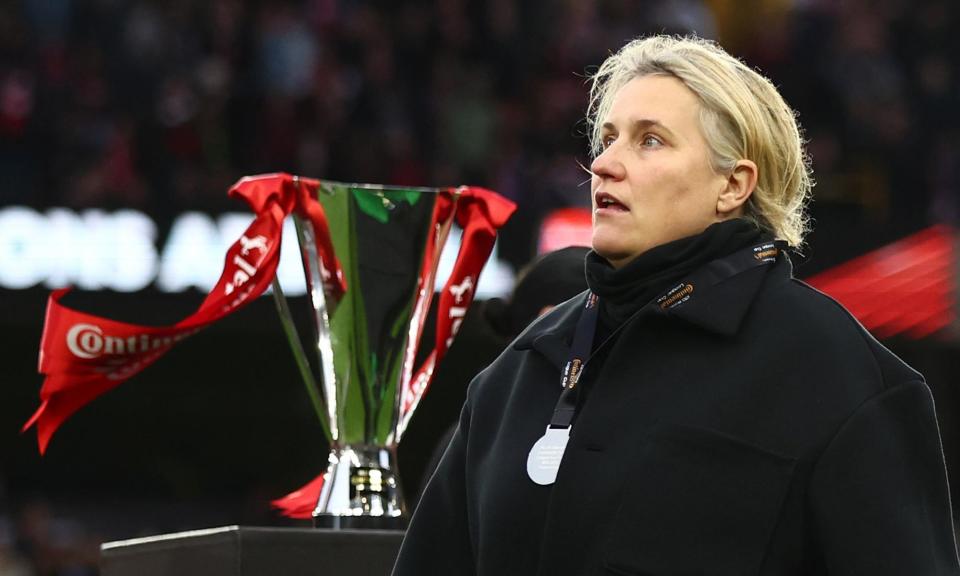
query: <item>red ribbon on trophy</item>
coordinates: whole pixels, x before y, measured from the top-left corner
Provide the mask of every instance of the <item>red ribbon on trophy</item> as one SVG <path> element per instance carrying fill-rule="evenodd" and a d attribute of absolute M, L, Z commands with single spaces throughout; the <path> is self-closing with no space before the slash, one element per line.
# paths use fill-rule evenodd
<path fill-rule="evenodd" d="M 61 424 L 84 405 L 130 378 L 160 358 L 178 342 L 245 305 L 264 292 L 274 278 L 279 259 L 283 221 L 293 210 L 311 221 L 317 233 L 317 248 L 330 275 L 330 289 L 341 294 L 346 290 L 342 273 L 333 254 L 326 218 L 315 196 L 319 181 L 281 174 L 242 178 L 229 192 L 230 196 L 243 198 L 255 213 L 255 219 L 227 252 L 223 270 L 219 281 L 194 313 L 173 326 L 153 327 L 120 322 L 72 310 L 59 302 L 68 290 L 56 290 L 49 298 L 40 352 L 39 371 L 46 375 L 40 394 L 41 405 L 24 426 L 23 432 L 36 423 L 40 453 L 45 452 L 51 438 Z"/>

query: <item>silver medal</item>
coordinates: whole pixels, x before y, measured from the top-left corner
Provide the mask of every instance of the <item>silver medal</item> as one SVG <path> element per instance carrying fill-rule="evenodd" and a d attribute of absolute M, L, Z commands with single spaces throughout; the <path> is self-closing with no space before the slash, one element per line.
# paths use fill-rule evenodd
<path fill-rule="evenodd" d="M 544 435 L 534 444 L 529 453 L 527 461 L 527 471 L 530 478 L 534 483 L 541 485 L 549 485 L 555 481 L 569 437 L 570 427 L 558 428 L 552 428 L 548 426 Z"/>

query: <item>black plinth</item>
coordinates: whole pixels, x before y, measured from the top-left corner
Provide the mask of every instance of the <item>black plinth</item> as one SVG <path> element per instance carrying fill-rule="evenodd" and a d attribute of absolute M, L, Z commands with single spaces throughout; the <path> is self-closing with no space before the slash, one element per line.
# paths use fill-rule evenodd
<path fill-rule="evenodd" d="M 101 576 L 314 576 L 318 575 L 385 576 L 389 575 L 403 535 L 403 531 L 381 530 L 345 530 L 303 529 L 230 526 L 105 543 L 101 548 Z"/>

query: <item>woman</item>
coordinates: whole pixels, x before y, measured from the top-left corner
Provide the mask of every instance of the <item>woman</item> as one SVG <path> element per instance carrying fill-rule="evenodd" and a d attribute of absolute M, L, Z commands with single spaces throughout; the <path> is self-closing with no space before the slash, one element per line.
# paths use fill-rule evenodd
<path fill-rule="evenodd" d="M 488 575 L 673 574 L 852 575 L 959 574 L 945 472 L 932 400 L 922 377 L 878 343 L 838 304 L 793 278 L 784 245 L 799 246 L 806 228 L 804 208 L 811 184 L 795 116 L 770 82 L 708 41 L 657 36 L 633 41 L 607 60 L 593 79 L 589 117 L 592 128 L 593 251 L 586 259 L 589 292 L 565 303 L 530 326 L 471 386 L 457 430 L 414 515 L 394 571 L 396 575 L 471 574 Z"/>

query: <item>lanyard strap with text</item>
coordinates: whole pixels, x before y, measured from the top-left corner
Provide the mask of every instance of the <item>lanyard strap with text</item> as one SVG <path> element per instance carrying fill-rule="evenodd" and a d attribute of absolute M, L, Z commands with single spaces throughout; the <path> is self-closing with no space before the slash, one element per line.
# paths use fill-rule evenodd
<path fill-rule="evenodd" d="M 590 291 L 587 296 L 585 306 L 582 311 L 577 325 L 572 345 L 570 357 L 566 363 L 562 372 L 562 392 L 550 422 L 550 428 L 569 428 L 575 415 L 577 407 L 577 385 L 584 365 L 590 354 L 599 314 L 598 297 Z"/>
<path fill-rule="evenodd" d="M 694 290 L 702 290 L 713 286 L 729 278 L 756 267 L 773 264 L 782 250 L 786 248 L 787 243 L 781 240 L 763 242 L 737 252 L 725 258 L 714 260 L 696 271 L 688 278 L 667 291 L 653 301 L 658 306 L 663 310 L 668 310 L 676 307 L 688 301 L 693 296 Z"/>
<path fill-rule="evenodd" d="M 690 300 L 696 287 L 709 287 L 752 268 L 774 263 L 779 253 L 787 244 L 782 241 L 766 241 L 735 253 L 725 258 L 716 260 L 699 269 L 690 277 L 662 294 L 651 302 L 664 310 L 672 309 Z M 578 401 L 578 392 L 577 385 L 585 363 L 589 357 L 596 328 L 599 309 L 597 296 L 590 291 L 577 324 L 570 355 L 562 372 L 562 392 L 550 422 L 550 428 L 567 428 L 571 426 L 576 413 Z"/>

